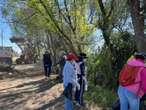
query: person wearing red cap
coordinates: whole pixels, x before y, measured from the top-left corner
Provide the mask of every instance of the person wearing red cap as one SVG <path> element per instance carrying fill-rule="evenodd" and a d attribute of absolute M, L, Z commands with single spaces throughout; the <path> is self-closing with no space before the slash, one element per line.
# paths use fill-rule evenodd
<path fill-rule="evenodd" d="M 78 59 L 76 55 L 73 53 L 71 52 L 67 54 L 66 59 L 67 59 L 63 70 L 63 82 L 64 86 L 65 90 L 64 88 L 65 93 L 64 91 L 65 99 L 65 104 L 64 106 L 65 110 L 73 110 L 73 95 L 74 97 L 73 92 L 74 88 L 80 89 L 80 86 L 77 80 L 76 67 L 75 68 L 76 62 L 74 62 Z"/>

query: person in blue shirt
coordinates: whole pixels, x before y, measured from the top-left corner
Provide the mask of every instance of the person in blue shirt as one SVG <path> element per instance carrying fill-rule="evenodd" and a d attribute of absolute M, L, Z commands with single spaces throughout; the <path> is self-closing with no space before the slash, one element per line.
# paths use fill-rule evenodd
<path fill-rule="evenodd" d="M 76 64 L 76 60 L 78 59 L 76 55 L 74 53 L 70 52 L 66 57 L 66 61 L 63 71 L 63 80 L 64 88 L 66 91 L 70 91 L 70 93 L 66 95 L 65 96 L 65 102 L 64 106 L 65 110 L 73 110 L 73 100 L 72 95 L 73 97 L 73 91 L 76 91 L 73 89 L 77 88 L 78 90 L 80 89 L 80 85 L 78 84 L 76 70 L 75 66 Z M 71 95 L 71 97 L 67 96 L 70 95 Z M 70 89 L 72 90 L 67 90 Z"/>

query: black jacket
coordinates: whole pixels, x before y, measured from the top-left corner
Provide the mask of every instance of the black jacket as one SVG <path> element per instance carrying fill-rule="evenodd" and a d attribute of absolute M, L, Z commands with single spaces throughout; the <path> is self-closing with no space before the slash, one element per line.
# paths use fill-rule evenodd
<path fill-rule="evenodd" d="M 50 54 L 44 54 L 43 57 L 43 62 L 45 66 L 46 64 L 51 66 L 52 64 L 52 62 Z"/>

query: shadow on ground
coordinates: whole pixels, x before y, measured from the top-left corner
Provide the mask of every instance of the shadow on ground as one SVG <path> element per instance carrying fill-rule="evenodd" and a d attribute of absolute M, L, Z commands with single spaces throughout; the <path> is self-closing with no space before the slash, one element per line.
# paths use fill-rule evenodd
<path fill-rule="evenodd" d="M 63 102 L 64 104 L 63 100 L 63 96 L 61 96 L 57 98 L 44 105 L 43 105 L 40 107 L 34 110 L 45 110 L 49 108 L 56 110 L 63 110 Z M 55 106 L 54 107 L 54 105 L 55 105 Z"/>
<path fill-rule="evenodd" d="M 58 80 L 56 75 L 51 75 L 51 77 L 46 79 L 43 74 L 42 71 L 37 68 L 37 70 L 36 71 L 34 67 L 33 69 L 28 68 L 30 69 L 17 70 L 13 70 L 13 71 L 12 75 L 4 74 L 3 73 L 0 77 L 3 76 L 3 78 L 0 78 L 0 110 L 64 110 L 64 106 L 63 108 L 64 103 L 64 99 L 62 95 L 61 95 L 63 91 L 63 85 L 59 83 L 59 80 Z M 90 109 L 80 108 L 76 106 L 75 106 L 74 110 L 92 110 Z M 100 109 L 91 109 L 94 110 L 102 110 Z M 22 66 L 21 66 L 22 68 L 24 67 Z"/>
<path fill-rule="evenodd" d="M 40 71 L 25 70 L 25 72 L 23 71 L 15 71 L 15 73 L 9 77 L 5 76 L 4 75 L 2 80 L 0 80 L 0 110 L 33 110 L 44 103 L 47 103 L 49 98 L 47 95 L 48 94 L 50 89 L 54 87 L 53 86 L 57 85 L 59 81 L 58 80 L 56 77 L 52 76 L 50 78 L 46 79 Z M 52 96 L 50 99 L 51 100 Z"/>

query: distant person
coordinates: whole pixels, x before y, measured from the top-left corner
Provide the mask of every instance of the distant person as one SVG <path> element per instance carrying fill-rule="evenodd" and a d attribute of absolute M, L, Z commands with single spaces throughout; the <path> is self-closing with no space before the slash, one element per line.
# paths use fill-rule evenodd
<path fill-rule="evenodd" d="M 49 77 L 51 73 L 51 70 L 52 62 L 50 53 L 49 53 L 47 50 L 43 56 L 44 70 L 46 78 L 47 77 Z"/>
<path fill-rule="evenodd" d="M 142 96 L 146 93 L 146 66 L 145 68 L 146 54 L 144 53 L 135 53 L 134 57 L 128 60 L 129 61 L 125 64 L 120 73 L 119 80 L 119 84 L 118 94 L 120 101 L 120 110 L 129 110 L 128 107 L 129 105 L 130 110 L 139 110 L 140 108 L 140 100 Z"/>
<path fill-rule="evenodd" d="M 63 71 L 63 78 L 64 90 L 65 100 L 65 104 L 64 106 L 65 110 L 73 110 L 73 100 L 74 94 L 76 87 L 79 91 L 80 87 L 80 86 L 77 80 L 76 67 L 75 69 L 76 62 L 74 62 L 78 59 L 77 57 L 74 53 L 70 52 L 69 54 L 68 52 L 67 58 Z"/>
<path fill-rule="evenodd" d="M 58 64 L 59 64 L 59 78 L 60 82 L 63 82 L 63 69 L 66 62 L 67 57 L 66 59 L 66 53 L 64 51 L 63 54 L 60 56 Z"/>
<path fill-rule="evenodd" d="M 85 106 L 83 98 L 84 91 L 87 90 L 87 86 L 86 71 L 87 69 L 85 68 L 87 68 L 85 64 L 87 57 L 85 53 L 80 53 L 79 60 L 77 61 L 79 66 L 80 71 L 79 69 L 80 72 L 77 73 L 79 73 L 78 76 L 78 82 L 80 85 L 80 90 L 76 90 L 75 99 L 78 103 L 79 105 L 84 106 Z"/>

